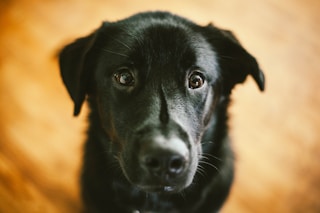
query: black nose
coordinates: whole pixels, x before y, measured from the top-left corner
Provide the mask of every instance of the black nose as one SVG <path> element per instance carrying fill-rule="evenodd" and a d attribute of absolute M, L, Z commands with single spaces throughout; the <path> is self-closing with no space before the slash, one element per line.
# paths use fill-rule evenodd
<path fill-rule="evenodd" d="M 169 153 L 158 152 L 160 153 L 154 153 L 152 154 L 150 153 L 145 156 L 144 156 L 142 164 L 152 175 L 162 177 L 166 177 L 166 179 L 169 174 L 169 177 L 173 177 L 177 176 L 183 172 L 186 164 L 186 158 L 183 156 L 179 154 L 173 153 L 167 152 Z"/>

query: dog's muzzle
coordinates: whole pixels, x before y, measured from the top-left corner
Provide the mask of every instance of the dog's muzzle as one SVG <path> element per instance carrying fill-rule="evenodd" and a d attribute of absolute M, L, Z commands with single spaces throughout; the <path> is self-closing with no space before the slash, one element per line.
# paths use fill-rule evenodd
<path fill-rule="evenodd" d="M 179 190 L 180 186 L 183 181 L 185 175 L 188 170 L 189 165 L 190 157 L 189 151 L 186 145 L 181 139 L 174 137 L 167 138 L 162 136 L 158 136 L 149 141 L 143 141 L 139 154 L 139 165 L 142 169 L 144 176 L 145 181 L 140 184 L 140 188 L 141 188 L 147 191 L 163 191 L 167 192 Z"/>

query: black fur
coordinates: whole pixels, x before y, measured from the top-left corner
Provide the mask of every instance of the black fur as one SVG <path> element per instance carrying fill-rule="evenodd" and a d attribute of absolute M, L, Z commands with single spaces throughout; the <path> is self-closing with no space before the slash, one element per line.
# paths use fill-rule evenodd
<path fill-rule="evenodd" d="M 88 137 L 85 146 L 82 182 L 82 194 L 86 212 L 96 213 L 100 212 L 117 213 L 147 212 L 180 213 L 212 213 L 218 211 L 227 197 L 233 178 L 233 156 L 228 139 L 227 112 L 231 90 L 238 83 L 243 83 L 248 74 L 254 78 L 260 90 L 264 90 L 264 76 L 256 61 L 240 44 L 231 32 L 217 28 L 212 25 L 199 26 L 186 19 L 164 12 L 151 12 L 138 14 L 127 19 L 112 23 L 106 22 L 89 36 L 79 39 L 65 47 L 60 54 L 60 67 L 63 80 L 74 103 L 74 115 L 78 115 L 85 98 L 89 103 L 90 109 Z"/>

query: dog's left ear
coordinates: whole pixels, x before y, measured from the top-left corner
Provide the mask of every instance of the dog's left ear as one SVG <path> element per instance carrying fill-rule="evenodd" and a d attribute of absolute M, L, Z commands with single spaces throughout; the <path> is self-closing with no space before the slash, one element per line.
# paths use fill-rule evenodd
<path fill-rule="evenodd" d="M 96 37 L 97 31 L 88 36 L 78 39 L 72 43 L 68 45 L 63 48 L 59 55 L 59 62 L 61 75 L 64 83 L 74 103 L 74 116 L 77 116 L 80 112 L 82 104 L 85 99 L 88 88 L 88 84 L 90 76 L 88 67 L 90 62 L 89 55 L 97 36 Z"/>
<path fill-rule="evenodd" d="M 234 86 L 238 83 L 243 83 L 249 74 L 253 77 L 258 86 L 261 91 L 263 91 L 265 86 L 265 78 L 263 73 L 260 69 L 256 59 L 243 48 L 232 32 L 226 30 L 222 30 L 217 28 L 210 24 L 205 27 L 205 35 L 208 40 L 212 46 L 213 50 L 217 52 L 217 56 L 221 71 L 223 79 L 226 85 L 226 92 L 230 92 Z"/>

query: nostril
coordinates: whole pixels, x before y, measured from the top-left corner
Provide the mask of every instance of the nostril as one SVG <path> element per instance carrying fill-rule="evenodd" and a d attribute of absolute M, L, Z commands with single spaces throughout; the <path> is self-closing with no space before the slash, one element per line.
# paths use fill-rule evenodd
<path fill-rule="evenodd" d="M 175 156 L 171 157 L 171 158 L 169 162 L 168 168 L 170 173 L 174 174 L 178 174 L 181 173 L 184 167 L 185 163 L 185 159 L 183 157 L 179 156 Z"/>
<path fill-rule="evenodd" d="M 160 154 L 158 153 L 154 155 L 145 156 L 142 162 L 143 167 L 153 175 L 158 176 L 166 175 L 175 176 L 181 174 L 185 168 L 186 160 L 183 156 L 179 155 L 164 153 Z"/>

